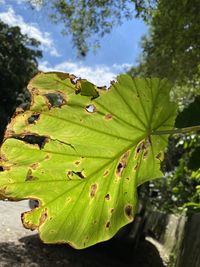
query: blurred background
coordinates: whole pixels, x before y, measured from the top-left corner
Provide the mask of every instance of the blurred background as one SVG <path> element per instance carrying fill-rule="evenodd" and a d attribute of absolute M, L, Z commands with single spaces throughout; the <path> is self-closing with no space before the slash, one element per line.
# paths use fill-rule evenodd
<path fill-rule="evenodd" d="M 171 100 L 177 102 L 179 107 L 179 115 L 176 122 L 176 127 L 188 127 L 200 124 L 200 0 L 176 0 L 172 1 L 164 0 L 121 0 L 117 1 L 93 0 L 89 1 L 85 0 L 0 0 L 0 141 L 3 142 L 3 136 L 6 126 L 18 106 L 25 109 L 29 106 L 30 96 L 26 88 L 28 82 L 37 72 L 54 70 L 72 73 L 81 78 L 85 78 L 99 86 L 108 85 L 120 73 L 126 72 L 135 77 L 157 77 L 169 79 L 173 85 L 171 96 Z M 121 266 L 153 266 L 200 267 L 200 261 L 200 161 L 200 132 L 194 132 L 190 134 L 178 134 L 170 136 L 162 167 L 164 177 L 142 185 L 138 190 L 140 204 L 135 222 L 121 231 L 115 239 L 91 249 L 92 254 L 104 253 L 107 259 L 101 266 L 116 266 L 117 262 Z M 81 264 L 73 261 L 56 263 L 52 266 L 88 266 L 97 264 L 93 257 L 89 263 L 81 258 Z M 32 250 L 37 246 L 44 246 L 44 257 L 48 258 L 48 248 L 34 240 L 28 243 Z M 5 258 L 5 264 L 0 262 L 0 266 L 11 266 L 5 254 L 1 249 L 6 244 L 4 238 L 0 244 L 0 251 Z M 32 266 L 51 266 L 40 259 Z M 7 208 L 2 208 L 0 212 L 3 221 L 6 217 Z M 26 266 L 22 258 L 15 266 Z M 60 256 L 63 261 L 67 257 L 63 251 Z M 17 228 L 12 230 L 17 232 L 20 227 L 19 222 Z M 21 208 L 14 206 L 19 213 Z M 23 210 L 27 204 L 21 204 Z M 25 253 L 23 249 L 18 253 Z M 11 240 L 13 244 L 18 241 Z M 15 239 L 20 239 L 18 234 Z M 9 223 L 5 220 L 4 225 Z"/>

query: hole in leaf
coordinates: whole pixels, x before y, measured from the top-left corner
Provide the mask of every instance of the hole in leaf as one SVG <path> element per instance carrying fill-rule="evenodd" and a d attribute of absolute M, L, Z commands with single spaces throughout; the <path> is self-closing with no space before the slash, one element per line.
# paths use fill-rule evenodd
<path fill-rule="evenodd" d="M 29 200 L 29 206 L 31 209 L 35 209 L 35 208 L 39 207 L 39 201 L 34 199 L 30 199 L 32 200 Z"/>
<path fill-rule="evenodd" d="M 83 173 L 83 172 L 78 171 L 76 172 L 73 171 L 73 173 L 80 177 L 81 179 L 85 179 L 85 177 Z"/>
<path fill-rule="evenodd" d="M 41 114 L 32 114 L 28 119 L 28 123 L 31 124 L 33 124 L 39 119 L 40 115 Z"/>
<path fill-rule="evenodd" d="M 117 176 L 121 176 L 124 169 L 125 168 L 129 157 L 130 152 L 129 150 L 127 151 L 123 154 L 117 167 L 116 172 Z"/>
<path fill-rule="evenodd" d="M 40 149 L 44 148 L 44 145 L 47 143 L 48 139 L 46 136 L 29 135 L 28 135 L 27 135 L 23 137 L 15 137 L 15 139 L 23 141 L 29 144 L 36 145 L 38 145 Z"/>
<path fill-rule="evenodd" d="M 64 103 L 65 105 L 66 101 L 62 95 L 58 93 L 48 93 L 50 94 L 45 94 L 45 95 L 47 98 L 52 107 L 61 107 Z"/>
<path fill-rule="evenodd" d="M 92 113 L 94 113 L 96 111 L 96 107 L 93 105 L 87 105 L 85 108 L 87 112 Z"/>
<path fill-rule="evenodd" d="M 106 194 L 105 198 L 106 200 L 110 200 L 110 195 L 108 194 Z"/>
<path fill-rule="evenodd" d="M 75 85 L 76 84 L 78 80 L 79 80 L 81 79 L 77 77 L 73 74 L 70 74 L 70 79 L 71 83 Z"/>
<path fill-rule="evenodd" d="M 122 172 L 124 168 L 123 164 L 120 162 L 117 167 L 116 172 L 117 175 L 120 176 L 121 176 Z"/>

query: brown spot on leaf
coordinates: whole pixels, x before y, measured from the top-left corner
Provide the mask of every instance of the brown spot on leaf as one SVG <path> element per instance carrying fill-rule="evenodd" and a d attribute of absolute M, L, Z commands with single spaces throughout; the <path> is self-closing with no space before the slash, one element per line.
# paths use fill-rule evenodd
<path fill-rule="evenodd" d="M 0 200 L 5 200 L 7 198 L 6 195 L 6 191 L 7 187 L 6 186 L 2 188 L 0 188 Z"/>
<path fill-rule="evenodd" d="M 143 155 L 143 159 L 147 159 L 148 155 L 148 150 L 145 150 Z"/>
<path fill-rule="evenodd" d="M 34 164 L 30 165 L 30 169 L 31 167 L 34 171 L 35 170 L 39 167 L 39 163 L 32 163 Z"/>
<path fill-rule="evenodd" d="M 134 167 L 135 172 L 137 170 L 139 166 L 138 161 Z"/>
<path fill-rule="evenodd" d="M 93 198 L 95 197 L 97 189 L 97 184 L 92 184 L 91 186 L 90 197 Z"/>
<path fill-rule="evenodd" d="M 70 180 L 71 179 L 73 175 L 73 171 L 67 171 L 67 176 Z"/>
<path fill-rule="evenodd" d="M 5 154 L 1 153 L 0 158 L 0 162 L 4 162 L 8 161 L 6 158 Z"/>
<path fill-rule="evenodd" d="M 39 90 L 36 88 L 34 87 L 31 89 L 31 93 L 34 95 L 39 95 Z"/>
<path fill-rule="evenodd" d="M 135 159 L 138 158 L 138 154 L 139 155 L 141 151 L 145 149 L 145 144 L 143 140 L 142 142 L 140 142 L 137 146 L 135 150 L 135 156 L 134 157 Z"/>
<path fill-rule="evenodd" d="M 110 222 L 109 220 L 106 224 L 106 225 L 107 230 L 110 226 Z"/>
<path fill-rule="evenodd" d="M 9 129 L 7 129 L 4 136 L 4 139 L 6 139 L 15 135 L 15 132 L 13 130 Z M 13 120 L 12 118 L 11 123 L 13 122 L 14 124 L 14 118 Z M 8 127 L 9 127 L 9 126 L 8 125 Z"/>
<path fill-rule="evenodd" d="M 125 215 L 130 219 L 132 220 L 133 218 L 133 210 L 132 205 L 128 204 L 130 205 L 125 206 L 124 211 L 125 211 Z"/>
<path fill-rule="evenodd" d="M 25 218 L 26 214 L 30 213 L 30 210 L 29 212 L 25 212 L 21 214 L 21 220 L 23 224 L 23 226 L 27 229 L 29 229 L 33 231 L 34 230 L 38 228 L 38 226 L 29 222 L 30 221 L 25 221 Z"/>
<path fill-rule="evenodd" d="M 32 174 L 32 170 L 30 168 L 27 173 L 25 181 L 33 181 L 38 179 L 38 178 L 33 176 Z"/>
<path fill-rule="evenodd" d="M 39 226 L 40 226 L 44 223 L 48 216 L 47 208 L 45 208 L 45 209 L 42 213 L 40 219 Z"/>
<path fill-rule="evenodd" d="M 163 153 L 161 152 L 156 155 L 156 159 L 159 159 L 157 160 L 162 161 L 164 156 L 163 157 Z"/>
<path fill-rule="evenodd" d="M 106 194 L 105 198 L 106 200 L 110 200 L 110 194 Z"/>
<path fill-rule="evenodd" d="M 122 172 L 124 168 L 123 164 L 120 162 L 117 167 L 116 174 L 119 176 L 121 176 Z"/>
<path fill-rule="evenodd" d="M 113 117 L 113 115 L 111 114 L 106 114 L 105 117 L 106 120 L 111 120 Z"/>
<path fill-rule="evenodd" d="M 116 171 L 117 176 L 120 177 L 122 176 L 122 173 L 124 169 L 125 168 L 129 157 L 130 151 L 126 151 L 122 156 L 119 163 L 118 163 Z"/>
<path fill-rule="evenodd" d="M 111 209 L 110 210 L 111 215 L 114 211 L 114 208 L 113 208 Z"/>
<path fill-rule="evenodd" d="M 128 151 L 126 151 L 122 157 L 122 161 L 127 161 L 130 153 L 129 149 Z"/>
<path fill-rule="evenodd" d="M 106 90 L 108 88 L 105 86 L 98 86 L 96 87 L 100 90 Z"/>
<path fill-rule="evenodd" d="M 103 175 L 104 177 L 108 175 L 109 173 L 108 169 L 107 171 L 106 169 Z"/>
<path fill-rule="evenodd" d="M 79 165 L 80 163 L 81 162 L 77 160 L 76 162 L 75 160 L 75 165 Z"/>

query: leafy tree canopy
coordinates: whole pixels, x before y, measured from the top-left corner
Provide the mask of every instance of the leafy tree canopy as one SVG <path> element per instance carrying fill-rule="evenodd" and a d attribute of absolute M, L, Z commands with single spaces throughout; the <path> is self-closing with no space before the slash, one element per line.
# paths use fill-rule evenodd
<path fill-rule="evenodd" d="M 21 34 L 19 27 L 10 27 L 1 21 L 0 22 L 0 71 L 1 75 L 0 82 L 0 121 L 1 119 L 0 136 L 1 136 L 3 132 L 9 118 L 10 118 L 16 107 L 24 101 L 24 91 L 26 86 L 28 82 L 33 76 L 37 71 L 37 57 L 41 57 L 42 55 L 40 51 L 36 49 L 40 43 L 34 39 L 29 38 L 25 35 Z"/>
<path fill-rule="evenodd" d="M 190 88 L 193 86 L 199 87 L 200 65 L 200 4 L 199 0 L 190 1 L 188 0 L 175 0 L 177 1 L 159 0 L 157 6 L 157 7 L 152 16 L 151 20 L 149 20 L 150 26 L 150 34 L 144 38 L 142 42 L 143 54 L 139 67 L 132 69 L 131 73 L 134 75 L 144 75 L 160 77 L 166 77 L 172 81 Z M 187 88 L 181 87 L 181 90 L 188 91 Z"/>
<path fill-rule="evenodd" d="M 137 16 L 141 15 L 142 17 L 146 19 L 154 3 L 155 4 L 156 0 L 108 0 L 110 1 L 104 0 L 55 0 L 50 1 L 44 0 L 27 0 L 33 7 L 37 5 L 45 7 L 50 6 L 49 16 L 53 22 L 58 23 L 63 23 L 64 27 L 63 33 L 67 34 L 71 34 L 74 45 L 77 49 L 79 55 L 84 56 L 86 55 L 91 45 L 88 41 L 91 41 L 90 37 L 92 37 L 92 45 L 94 47 L 99 46 L 99 39 L 106 34 L 111 32 L 112 28 L 117 25 L 121 23 L 125 19 L 131 19 L 134 15 Z"/>
<path fill-rule="evenodd" d="M 142 42 L 143 56 L 138 67 L 132 69 L 130 73 L 134 76 L 139 75 L 149 76 L 166 77 L 172 81 L 176 81 L 180 85 L 184 84 L 185 88 L 176 88 L 176 92 L 184 94 L 188 93 L 194 85 L 199 87 L 200 61 L 200 35 L 199 31 L 200 19 L 200 4 L 199 0 L 190 1 L 188 0 L 178 0 L 174 1 L 162 0 L 127 0 L 113 1 L 95 0 L 91 1 L 83 0 L 54 0 L 49 3 L 47 0 L 26 0 L 33 5 L 39 4 L 44 7 L 50 6 L 50 10 L 47 9 L 51 18 L 55 23 L 64 23 L 64 32 L 72 35 L 73 42 L 78 51 L 79 55 L 85 56 L 91 46 L 90 41 L 94 45 L 101 37 L 110 32 L 112 28 L 126 19 L 131 19 L 134 15 L 142 17 L 150 26 L 150 32 L 149 36 L 144 37 Z"/>

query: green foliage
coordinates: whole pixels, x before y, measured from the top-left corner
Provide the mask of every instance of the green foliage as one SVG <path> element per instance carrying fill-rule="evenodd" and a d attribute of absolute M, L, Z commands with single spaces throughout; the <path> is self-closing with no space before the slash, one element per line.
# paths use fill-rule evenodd
<path fill-rule="evenodd" d="M 175 126 L 179 128 L 184 127 L 188 127 L 196 125 L 200 125 L 200 95 L 196 97 L 193 103 L 192 103 L 181 112 L 179 114 L 176 119 L 176 121 Z"/>
<path fill-rule="evenodd" d="M 167 171 L 165 179 L 160 179 L 150 184 L 150 191 L 146 188 L 144 189 L 146 194 L 149 194 L 149 199 L 148 201 L 152 208 L 154 208 L 168 212 L 174 213 L 181 212 L 186 209 L 189 212 L 195 212 L 200 209 L 200 190 L 199 192 L 200 176 L 199 174 L 200 170 L 200 138 L 199 134 L 193 134 L 191 135 L 188 134 L 184 135 L 177 135 L 171 138 L 168 146 L 168 150 L 165 157 L 162 168 Z"/>
<path fill-rule="evenodd" d="M 157 0 L 112 0 L 108 1 L 104 0 L 56 0 L 51 1 L 43 0 L 27 0 L 34 8 L 37 4 L 45 8 L 50 7 L 49 15 L 51 20 L 56 23 L 60 23 L 63 24 L 63 34 L 71 34 L 73 43 L 77 50 L 79 56 L 85 56 L 88 52 L 91 47 L 95 48 L 99 47 L 99 40 L 106 34 L 110 33 L 114 26 L 121 24 L 125 19 L 132 19 L 135 13 L 136 17 L 141 15 L 144 19 L 147 18 L 153 5 Z"/>
<path fill-rule="evenodd" d="M 166 80 L 152 79 L 133 79 L 127 75 L 120 75 L 115 83 L 107 90 L 97 88 L 84 80 L 78 80 L 72 75 L 61 73 L 42 73 L 33 78 L 28 87 L 32 97 L 32 102 L 30 110 L 17 114 L 8 126 L 1 152 L 0 195 L 2 199 L 18 200 L 31 198 L 39 200 L 39 207 L 23 214 L 22 219 L 24 226 L 31 229 L 38 229 L 41 239 L 47 243 L 68 243 L 79 249 L 87 247 L 110 238 L 123 226 L 131 222 L 135 216 L 137 205 L 137 187 L 146 181 L 163 176 L 160 167 L 163 151 L 167 143 L 167 135 L 160 136 L 158 132 L 172 129 L 176 114 L 176 105 L 169 100 L 169 92 L 171 87 Z"/>
<path fill-rule="evenodd" d="M 149 21 L 150 27 L 150 35 L 144 38 L 142 43 L 143 55 L 140 66 L 132 70 L 132 75 L 137 75 L 144 74 L 145 76 L 166 77 L 172 81 L 182 85 L 188 85 L 188 93 L 191 87 L 197 87 L 199 91 L 199 81 L 200 43 L 199 33 L 200 17 L 200 7 L 199 0 L 189 1 L 191 0 L 175 0 L 177 1 L 159 0 L 152 17 Z"/>
<path fill-rule="evenodd" d="M 200 181 L 200 131 L 193 131 L 195 132 L 174 135 L 169 138 L 168 146 L 162 166 L 162 170 L 166 173 L 166 178 L 151 182 L 149 186 L 145 185 L 141 190 L 141 198 L 146 200 L 150 205 L 151 209 L 158 209 L 167 212 L 177 213 L 186 210 L 188 213 L 200 211 L 200 193 L 199 189 Z M 187 127 L 200 124 L 199 99 L 198 95 L 195 100 L 181 112 L 179 112 L 175 122 L 175 127 Z"/>
<path fill-rule="evenodd" d="M 12 115 L 16 107 L 22 103 L 24 103 L 29 97 L 29 95 L 25 88 L 29 80 L 36 74 L 37 70 L 37 63 L 36 58 L 41 56 L 41 52 L 35 49 L 40 45 L 36 40 L 28 38 L 26 35 L 22 35 L 19 27 L 10 27 L 1 21 L 0 22 L 0 71 L 1 75 L 0 82 L 0 118 L 1 122 L 0 131 L 0 142 L 2 139 L 2 135 L 5 127 L 9 119 Z"/>

